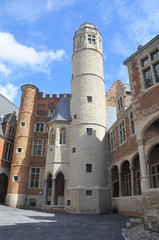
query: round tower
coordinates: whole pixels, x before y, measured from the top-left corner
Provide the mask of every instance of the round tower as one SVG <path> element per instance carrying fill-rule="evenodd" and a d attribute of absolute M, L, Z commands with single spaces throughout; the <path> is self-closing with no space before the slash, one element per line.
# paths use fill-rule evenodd
<path fill-rule="evenodd" d="M 32 144 L 34 131 L 34 127 L 36 112 L 36 103 L 38 90 L 35 86 L 30 84 L 22 85 L 22 94 L 21 103 L 20 107 L 16 133 L 13 154 L 12 163 L 10 176 L 7 196 L 6 203 L 7 205 L 15 207 L 24 207 L 26 203 L 28 186 L 29 172 L 31 164 L 31 158 Z"/>
<path fill-rule="evenodd" d="M 106 129 L 106 112 L 105 89 L 105 85 L 103 73 L 103 63 L 102 40 L 102 36 L 94 24 L 84 23 L 75 33 L 73 43 L 72 69 L 71 92 L 71 114 L 72 120 L 70 132 L 70 155 L 69 160 L 70 166 L 69 179 L 66 194 L 66 212 L 79 213 L 98 213 L 103 212 L 107 209 L 106 202 L 108 201 L 107 197 L 106 166 L 106 143 L 105 139 Z"/>

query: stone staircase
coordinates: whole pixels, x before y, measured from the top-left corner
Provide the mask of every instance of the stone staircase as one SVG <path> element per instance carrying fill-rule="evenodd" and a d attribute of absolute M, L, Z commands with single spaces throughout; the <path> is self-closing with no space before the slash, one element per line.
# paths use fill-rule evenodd
<path fill-rule="evenodd" d="M 63 206 L 57 206 L 59 205 L 55 206 L 47 205 L 43 205 L 42 207 L 42 211 L 45 212 L 59 214 L 65 214 L 65 210 Z"/>
<path fill-rule="evenodd" d="M 122 231 L 122 235 L 124 239 L 125 240 L 130 240 L 131 239 L 128 233 L 128 231 L 129 229 L 140 225 L 144 223 L 143 222 L 142 218 L 130 218 L 129 222 L 126 223 L 126 228 L 123 228 Z"/>

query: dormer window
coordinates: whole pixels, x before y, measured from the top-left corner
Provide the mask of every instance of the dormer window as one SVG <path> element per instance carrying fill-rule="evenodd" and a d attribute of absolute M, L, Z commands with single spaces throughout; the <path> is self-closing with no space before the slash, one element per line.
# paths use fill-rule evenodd
<path fill-rule="evenodd" d="M 94 46 L 96 41 L 95 40 L 95 35 L 88 34 L 88 43 L 90 44 L 94 44 Z"/>

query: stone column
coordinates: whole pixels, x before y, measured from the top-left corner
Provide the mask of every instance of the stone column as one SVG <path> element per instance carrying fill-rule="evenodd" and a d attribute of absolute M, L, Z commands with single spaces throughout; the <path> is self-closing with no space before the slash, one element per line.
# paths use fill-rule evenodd
<path fill-rule="evenodd" d="M 44 192 L 43 201 L 43 205 L 47 205 L 48 189 L 48 180 L 44 180 Z"/>
<path fill-rule="evenodd" d="M 119 197 L 122 197 L 122 176 L 121 178 L 122 171 L 119 171 Z"/>
<path fill-rule="evenodd" d="M 134 183 L 135 183 L 134 172 L 134 167 L 132 166 L 130 167 L 131 173 L 131 194 L 132 196 L 135 195 L 135 190 L 134 192 L 135 188 Z"/>
<path fill-rule="evenodd" d="M 147 159 L 147 171 L 149 180 L 150 188 L 152 188 L 151 178 L 150 167 L 150 159 Z"/>
<path fill-rule="evenodd" d="M 139 157 L 140 161 L 141 177 L 141 191 L 143 192 L 144 190 L 149 188 L 150 187 L 149 185 L 149 181 L 147 172 L 146 159 L 145 151 L 144 147 L 143 140 L 139 140 L 137 141 L 138 145 Z"/>
<path fill-rule="evenodd" d="M 112 179 L 113 181 L 112 176 L 112 174 L 109 174 L 110 180 L 110 187 L 111 197 L 113 197 L 113 184 Z"/>
<path fill-rule="evenodd" d="M 55 187 L 56 179 L 52 179 L 52 188 L 51 201 L 51 205 L 54 206 L 55 204 Z"/>

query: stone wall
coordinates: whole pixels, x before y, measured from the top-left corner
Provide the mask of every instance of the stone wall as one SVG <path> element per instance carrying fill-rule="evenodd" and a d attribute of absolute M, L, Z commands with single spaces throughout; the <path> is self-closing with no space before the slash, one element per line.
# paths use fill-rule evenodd
<path fill-rule="evenodd" d="M 124 197 L 112 198 L 112 210 L 115 209 L 113 210 L 117 209 L 120 214 L 123 214 L 138 217 L 140 216 L 141 217 L 143 213 L 142 198 L 141 194 L 140 196 L 134 196 Z"/>
<path fill-rule="evenodd" d="M 143 192 L 143 200 L 144 216 L 145 228 L 151 230 L 158 231 L 159 233 L 159 189 L 150 189 Z"/>

